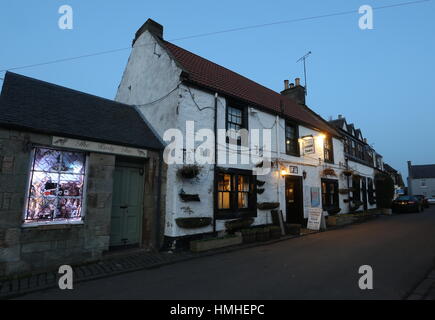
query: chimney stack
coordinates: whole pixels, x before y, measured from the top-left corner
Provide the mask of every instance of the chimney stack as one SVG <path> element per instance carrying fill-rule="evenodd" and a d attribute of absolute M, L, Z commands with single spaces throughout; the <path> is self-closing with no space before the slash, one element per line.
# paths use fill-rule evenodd
<path fill-rule="evenodd" d="M 290 89 L 289 88 L 289 80 L 284 80 L 284 90 Z"/>
<path fill-rule="evenodd" d="M 342 119 L 344 117 L 341 115 L 342 114 L 338 115 L 338 119 Z"/>
<path fill-rule="evenodd" d="M 138 30 L 135 35 L 132 46 L 135 44 L 135 43 L 139 38 L 145 31 L 149 31 L 152 34 L 160 39 L 164 39 L 163 38 L 164 27 L 160 24 L 151 19 L 148 19 Z"/>
<path fill-rule="evenodd" d="M 285 81 L 285 87 L 284 91 L 281 92 L 281 94 L 293 100 L 299 104 L 304 105 L 305 105 L 305 89 L 300 83 L 300 78 L 296 78 L 295 80 L 295 84 L 292 83 L 287 86 L 288 82 Z"/>

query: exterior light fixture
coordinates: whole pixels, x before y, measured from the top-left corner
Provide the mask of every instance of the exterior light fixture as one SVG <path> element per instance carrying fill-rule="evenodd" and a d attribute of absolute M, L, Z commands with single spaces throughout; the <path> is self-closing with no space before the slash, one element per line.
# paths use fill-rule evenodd
<path fill-rule="evenodd" d="M 307 173 L 304 169 L 303 174 L 303 179 L 305 180 L 307 177 Z"/>
<path fill-rule="evenodd" d="M 289 175 L 289 171 L 285 168 L 282 168 L 281 171 L 281 176 L 288 176 Z"/>

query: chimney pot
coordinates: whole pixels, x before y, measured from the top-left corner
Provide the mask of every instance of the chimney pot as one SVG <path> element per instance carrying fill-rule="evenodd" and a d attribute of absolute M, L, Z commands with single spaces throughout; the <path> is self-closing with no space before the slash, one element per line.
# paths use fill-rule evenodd
<path fill-rule="evenodd" d="M 289 80 L 284 80 L 284 90 L 289 89 Z"/>
<path fill-rule="evenodd" d="M 292 88 L 296 87 L 295 86 L 294 83 L 291 83 L 289 87 Z"/>
<path fill-rule="evenodd" d="M 296 78 L 295 81 L 296 86 L 300 86 L 300 78 Z"/>

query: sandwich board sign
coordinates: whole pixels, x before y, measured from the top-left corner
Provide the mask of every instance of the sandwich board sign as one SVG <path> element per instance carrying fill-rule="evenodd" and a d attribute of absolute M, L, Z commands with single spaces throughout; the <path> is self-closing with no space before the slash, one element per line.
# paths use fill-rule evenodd
<path fill-rule="evenodd" d="M 323 209 L 321 208 L 310 208 L 308 209 L 309 213 L 308 216 L 308 220 L 307 229 L 318 231 L 320 230 L 322 222 L 323 214 Z"/>

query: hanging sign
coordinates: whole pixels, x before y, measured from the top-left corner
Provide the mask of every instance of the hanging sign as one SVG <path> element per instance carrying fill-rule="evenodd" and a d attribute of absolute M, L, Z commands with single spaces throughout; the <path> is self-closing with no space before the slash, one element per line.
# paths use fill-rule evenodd
<path fill-rule="evenodd" d="M 107 153 L 112 154 L 144 158 L 148 158 L 147 150 L 140 149 L 109 144 L 89 141 L 81 140 L 53 136 L 52 145 L 55 146 L 74 149 L 93 152 Z"/>
<path fill-rule="evenodd" d="M 303 151 L 304 155 L 311 154 L 315 154 L 315 146 L 314 137 L 307 137 L 303 139 Z"/>

